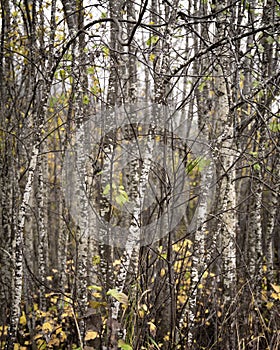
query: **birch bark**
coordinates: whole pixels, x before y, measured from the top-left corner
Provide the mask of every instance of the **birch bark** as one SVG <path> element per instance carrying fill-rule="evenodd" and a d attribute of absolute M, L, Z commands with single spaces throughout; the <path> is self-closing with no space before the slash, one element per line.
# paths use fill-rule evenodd
<path fill-rule="evenodd" d="M 18 324 L 20 313 L 20 309 L 22 294 L 23 270 L 23 235 L 27 210 L 32 191 L 32 187 L 34 178 L 34 174 L 36 169 L 38 156 L 39 152 L 40 138 L 40 134 L 37 134 L 39 138 L 33 147 L 30 163 L 28 170 L 28 176 L 23 195 L 23 197 L 19 212 L 18 219 L 18 225 L 15 238 L 15 267 L 13 279 L 14 279 L 14 293 L 10 319 L 10 325 L 8 335 L 8 339 L 5 348 L 8 349 L 13 349 L 16 341 L 16 336 Z M 42 124 L 39 126 L 42 128 Z M 39 133 L 42 131 L 39 129 Z"/>
<path fill-rule="evenodd" d="M 272 198 L 271 199 L 271 205 L 268 216 L 267 228 L 266 235 L 266 239 L 265 241 L 266 245 L 265 249 L 266 253 L 267 267 L 267 279 L 268 287 L 271 283 L 275 283 L 275 266 L 274 259 L 275 253 L 274 238 L 274 234 L 276 227 L 277 208 L 279 208 L 279 200 L 280 182 L 275 177 L 275 181 L 272 182 L 274 191 L 271 194 Z M 278 156 L 275 160 L 274 170 L 275 168 L 275 174 L 280 174 L 279 158 Z"/>
<path fill-rule="evenodd" d="M 236 204 L 236 190 L 235 185 L 236 171 L 235 164 L 237 157 L 234 136 L 234 117 L 230 112 L 229 108 L 231 97 L 229 94 L 230 89 L 229 76 L 230 67 L 228 57 L 221 52 L 219 54 L 217 70 L 214 79 L 214 91 L 215 95 L 214 106 L 214 111 L 216 122 L 216 130 L 218 137 L 216 151 L 221 163 L 221 170 L 220 174 L 222 177 L 220 187 L 219 200 L 221 204 L 220 209 L 220 226 L 217 234 L 220 239 L 222 252 L 223 294 L 223 298 L 225 307 L 229 308 L 236 292 L 235 290 L 236 280 L 236 235 L 237 227 Z M 216 29 L 216 39 L 218 40 L 229 34 L 228 33 L 227 25 L 228 21 L 227 15 L 223 13 L 217 18 Z M 227 327 L 228 335 L 226 342 L 227 349 L 235 348 L 236 342 L 234 331 L 229 322 Z M 229 2 L 225 4 L 223 1 L 217 1 L 215 10 L 219 11 L 226 5 L 230 4 Z"/>
<path fill-rule="evenodd" d="M 35 105 L 33 112 L 32 120 L 34 120 L 36 125 L 33 145 L 27 172 L 28 173 L 26 183 L 24 187 L 23 194 L 18 214 L 17 227 L 15 234 L 15 244 L 13 282 L 14 293 L 10 313 L 10 320 L 7 341 L 5 345 L 5 349 L 13 349 L 16 339 L 23 291 L 24 263 L 23 259 L 24 247 L 24 230 L 26 221 L 26 217 L 30 199 L 31 198 L 35 172 L 37 168 L 41 142 L 43 137 L 43 131 L 48 100 L 50 92 L 52 79 L 53 51 L 52 41 L 54 33 L 52 32 L 47 66 L 45 80 L 43 81 L 39 80 L 35 85 L 35 75 L 26 81 L 30 84 L 28 87 L 29 96 L 33 96 L 29 103 L 34 103 Z M 35 39 L 36 7 L 36 3 L 32 8 L 32 20 L 29 24 L 31 33 L 30 40 L 30 49 L 37 49 Z M 31 61 L 30 73 L 35 71 L 36 66 L 34 63 L 33 51 L 28 52 L 31 56 L 30 63 Z M 29 13 L 30 8 L 26 8 L 27 13 Z M 38 96 L 39 100 L 36 99 Z"/>

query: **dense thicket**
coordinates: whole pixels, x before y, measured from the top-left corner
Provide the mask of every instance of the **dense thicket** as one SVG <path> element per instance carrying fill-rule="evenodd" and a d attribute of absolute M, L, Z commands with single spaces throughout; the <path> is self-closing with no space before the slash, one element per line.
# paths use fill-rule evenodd
<path fill-rule="evenodd" d="M 1 0 L 0 69 L 0 149 L 1 156 L 0 191 L 0 336 L 1 348 L 18 349 L 278 349 L 280 345 L 280 296 L 279 165 L 280 3 L 276 0 L 125 1 L 47 0 Z M 145 232 L 152 222 L 157 223 L 170 206 L 167 217 L 154 229 L 160 234 L 155 242 Z M 132 119 L 123 126 L 118 119 L 121 114 Z M 115 227 L 120 227 L 120 236 L 112 236 Z M 168 118 L 174 115 L 177 130 Z M 175 217 L 180 219 L 172 226 Z"/>

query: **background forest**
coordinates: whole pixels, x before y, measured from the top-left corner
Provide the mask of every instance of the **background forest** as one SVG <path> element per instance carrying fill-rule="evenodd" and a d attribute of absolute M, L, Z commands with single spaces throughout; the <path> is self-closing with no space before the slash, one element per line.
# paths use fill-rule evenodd
<path fill-rule="evenodd" d="M 143 349 L 229 349 L 280 349 L 280 281 L 279 180 L 280 4 L 279 0 L 169 0 L 95 0 L 1 0 L 0 73 L 0 217 L 0 349 Z M 135 150 L 141 142 L 143 152 L 121 160 L 120 150 L 126 142 Z M 155 203 L 145 209 L 144 192 L 148 187 Z M 149 239 L 153 231 L 145 231 L 151 222 L 161 223 L 152 227 L 159 233 L 158 239 Z M 183 212 L 179 217 L 173 188 L 179 193 Z M 176 115 L 176 133 L 171 130 L 167 115 Z M 119 124 L 118 115 L 131 116 L 133 123 Z M 120 228 L 119 245 L 113 233 L 115 226 Z M 161 152 L 170 151 L 155 156 L 154 149 L 160 145 Z M 145 115 L 145 124 L 137 120 L 139 113 Z M 194 145 L 200 144 L 198 151 L 187 142 L 191 138 Z M 160 221 L 172 201 L 172 210 Z M 94 218 L 89 213 L 92 206 L 97 214 Z M 207 147 L 207 157 L 200 150 Z M 178 185 L 178 177 L 185 182 Z M 178 168 L 184 170 L 177 176 Z"/>

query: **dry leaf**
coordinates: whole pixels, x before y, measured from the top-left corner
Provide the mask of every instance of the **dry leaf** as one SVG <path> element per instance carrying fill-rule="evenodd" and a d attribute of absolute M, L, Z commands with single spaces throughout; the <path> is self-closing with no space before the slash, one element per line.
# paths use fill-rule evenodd
<path fill-rule="evenodd" d="M 85 341 L 93 340 L 98 337 L 98 332 L 90 330 L 88 331 L 87 332 L 85 336 Z"/>

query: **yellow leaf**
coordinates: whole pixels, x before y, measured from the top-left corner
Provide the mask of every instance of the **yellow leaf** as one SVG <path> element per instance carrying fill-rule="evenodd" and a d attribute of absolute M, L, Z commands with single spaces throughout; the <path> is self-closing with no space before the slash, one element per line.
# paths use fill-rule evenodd
<path fill-rule="evenodd" d="M 178 296 L 178 300 L 180 304 L 184 304 L 186 301 L 186 296 L 180 295 Z"/>
<path fill-rule="evenodd" d="M 161 140 L 161 136 L 160 135 L 156 135 L 155 140 L 155 141 L 160 142 Z"/>
<path fill-rule="evenodd" d="M 94 301 L 90 301 L 89 304 L 91 308 L 96 309 L 102 306 L 107 306 L 107 303 L 105 302 Z"/>
<path fill-rule="evenodd" d="M 210 98 L 214 96 L 215 94 L 214 90 L 209 90 L 209 96 Z"/>
<path fill-rule="evenodd" d="M 115 260 L 113 263 L 113 265 L 114 267 L 121 264 L 121 260 Z"/>
<path fill-rule="evenodd" d="M 151 322 L 146 323 L 149 325 L 150 332 L 154 332 L 156 329 L 156 327 L 154 323 L 150 321 Z"/>
<path fill-rule="evenodd" d="M 14 346 L 14 350 L 19 350 L 20 348 L 20 344 L 19 343 L 15 343 Z"/>
<path fill-rule="evenodd" d="M 174 266 L 174 270 L 177 272 L 179 272 L 182 266 L 182 261 L 175 261 Z"/>
<path fill-rule="evenodd" d="M 57 123 L 58 126 L 60 126 L 64 123 L 63 122 L 60 116 L 58 116 Z"/>
<path fill-rule="evenodd" d="M 144 311 L 147 312 L 148 310 L 148 308 L 146 304 L 142 304 L 141 306 Z"/>
<path fill-rule="evenodd" d="M 96 298 L 102 298 L 102 297 L 101 293 L 97 292 L 95 292 L 91 294 Z"/>
<path fill-rule="evenodd" d="M 280 299 L 280 294 L 278 293 L 276 293 L 272 292 L 271 295 L 272 298 L 276 300 Z"/>
<path fill-rule="evenodd" d="M 7 334 L 8 327 L 6 326 L 0 326 L 0 333 L 4 335 L 8 335 Z"/>
<path fill-rule="evenodd" d="M 167 341 L 169 341 L 170 337 L 169 332 L 168 334 L 164 336 L 164 340 Z"/>
<path fill-rule="evenodd" d="M 121 303 L 125 305 L 126 307 L 128 304 L 128 297 L 125 293 L 121 292 L 119 292 L 115 289 L 112 289 L 107 292 L 107 295 L 111 296 Z"/>
<path fill-rule="evenodd" d="M 44 336 L 41 334 L 36 334 L 38 335 L 34 336 L 34 340 L 36 340 L 41 338 Z"/>
<path fill-rule="evenodd" d="M 50 293 L 46 293 L 45 296 L 47 298 L 52 296 L 56 294 L 52 292 Z"/>
<path fill-rule="evenodd" d="M 61 342 L 65 342 L 67 338 L 67 336 L 65 332 L 63 331 L 62 330 L 59 334 L 59 335 Z"/>
<path fill-rule="evenodd" d="M 54 329 L 53 328 L 50 322 L 45 322 L 42 326 L 42 330 L 46 332 L 50 332 Z"/>
<path fill-rule="evenodd" d="M 26 320 L 26 316 L 24 312 L 23 313 L 21 317 L 20 316 L 19 323 L 24 326 L 25 326 L 27 322 Z"/>
<path fill-rule="evenodd" d="M 271 284 L 272 287 L 275 292 L 273 292 L 271 293 L 271 297 L 276 300 L 280 300 L 280 286 L 273 284 Z"/>
<path fill-rule="evenodd" d="M 274 304 L 273 302 L 267 302 L 266 305 L 267 309 L 270 310 L 271 310 Z"/>
<path fill-rule="evenodd" d="M 53 303 L 56 304 L 58 299 L 58 296 L 54 296 L 56 297 L 53 297 L 49 300 Z"/>
<path fill-rule="evenodd" d="M 65 295 L 64 300 L 66 303 L 71 303 L 72 301 L 72 299 L 66 296 Z"/>
<path fill-rule="evenodd" d="M 164 277 L 166 272 L 164 268 L 162 268 L 160 272 L 160 277 Z"/>
<path fill-rule="evenodd" d="M 55 334 L 56 332 L 56 336 L 57 334 L 61 342 L 64 342 L 67 338 L 66 334 L 62 329 L 60 326 L 56 331 Z"/>
<path fill-rule="evenodd" d="M 152 53 L 149 55 L 149 59 L 152 63 L 155 59 L 156 55 Z"/>
<path fill-rule="evenodd" d="M 60 344 L 60 340 L 56 337 L 52 337 L 50 341 L 48 342 L 48 346 L 52 345 L 53 346 L 59 346 Z"/>
<path fill-rule="evenodd" d="M 186 239 L 185 241 L 184 239 L 184 246 L 185 246 L 189 247 L 193 245 L 193 242 L 190 240 Z"/>
<path fill-rule="evenodd" d="M 102 287 L 100 286 L 95 285 L 91 285 L 87 287 L 90 291 L 91 290 L 102 291 Z"/>
<path fill-rule="evenodd" d="M 85 336 L 85 341 L 93 340 L 98 337 L 98 332 L 90 330 L 88 331 L 87 332 Z"/>
<path fill-rule="evenodd" d="M 92 261 L 93 265 L 97 265 L 100 264 L 101 260 L 100 256 L 96 255 L 94 257 L 93 255 Z"/>
<path fill-rule="evenodd" d="M 272 287 L 276 293 L 280 294 L 280 286 L 272 284 L 271 285 Z"/>
<path fill-rule="evenodd" d="M 38 339 L 37 343 L 36 341 L 37 347 L 39 349 L 46 349 L 46 341 L 43 339 Z"/>

